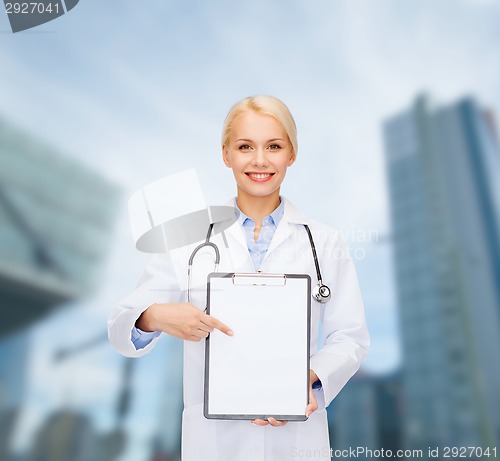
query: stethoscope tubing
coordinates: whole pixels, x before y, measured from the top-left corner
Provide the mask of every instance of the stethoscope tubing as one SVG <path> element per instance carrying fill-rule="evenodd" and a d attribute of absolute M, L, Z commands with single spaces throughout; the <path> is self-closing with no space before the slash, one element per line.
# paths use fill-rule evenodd
<path fill-rule="evenodd" d="M 213 248 L 215 255 L 215 263 L 214 272 L 216 272 L 220 261 L 220 253 L 218 248 L 216 244 L 209 241 L 213 228 L 214 224 L 212 222 L 209 226 L 205 242 L 197 246 L 193 251 L 189 259 L 188 264 L 188 286 L 187 293 L 188 303 L 192 302 L 191 301 L 190 290 L 191 292 L 191 275 L 193 263 L 194 258 L 199 250 L 207 246 Z"/>
<path fill-rule="evenodd" d="M 316 271 L 318 283 L 313 292 L 313 298 L 321 303 L 326 303 L 331 297 L 331 291 L 329 287 L 323 284 L 318 258 L 312 234 L 308 225 L 307 224 L 303 224 L 309 239 Z M 207 233 L 206 240 L 194 249 L 188 261 L 188 285 L 187 294 L 188 302 L 191 303 L 191 298 L 190 294 L 191 288 L 191 277 L 193 262 L 196 255 L 199 250 L 207 246 L 213 248 L 215 255 L 215 263 L 214 272 L 216 272 L 220 261 L 220 253 L 216 244 L 210 241 L 211 236 L 214 224 L 212 222 L 209 226 Z"/>

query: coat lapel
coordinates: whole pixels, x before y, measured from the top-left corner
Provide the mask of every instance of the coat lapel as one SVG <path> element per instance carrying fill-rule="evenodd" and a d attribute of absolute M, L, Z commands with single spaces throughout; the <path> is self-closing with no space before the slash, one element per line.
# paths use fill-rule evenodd
<path fill-rule="evenodd" d="M 303 214 L 289 201 L 285 197 L 281 197 L 284 201 L 284 214 L 276 230 L 264 259 L 289 238 L 292 232 L 291 224 L 307 224 L 307 220 Z"/>
<path fill-rule="evenodd" d="M 284 216 L 279 223 L 278 227 L 277 227 L 273 236 L 267 252 L 265 258 L 276 249 L 280 245 L 291 235 L 291 231 L 289 223 L 286 220 Z"/>
<path fill-rule="evenodd" d="M 237 272 L 237 271 L 244 272 L 252 272 L 253 265 L 249 254 L 245 234 L 238 220 L 234 224 L 227 229 L 225 231 L 229 250 L 228 250 L 227 254 L 232 264 L 232 271 Z M 235 206 L 235 198 L 226 203 L 226 206 Z"/>
<path fill-rule="evenodd" d="M 227 242 L 230 248 L 232 243 L 236 243 L 247 251 L 247 247 L 246 238 L 243 230 L 238 220 L 232 225 L 228 228 L 225 232 L 229 239 L 231 239 L 231 242 Z M 234 198 L 226 202 L 225 206 L 235 207 L 236 199 Z"/>
<path fill-rule="evenodd" d="M 281 197 L 284 201 L 284 214 L 275 232 L 264 260 L 285 241 L 291 236 L 293 224 L 307 224 L 308 222 L 304 215 L 289 201 L 285 197 Z M 237 267 L 244 263 L 252 263 L 248 252 L 248 248 L 244 232 L 238 221 L 225 231 L 226 235 L 228 239 L 228 243 L 233 261 Z M 228 206 L 235 206 L 235 198 L 225 204 Z"/>
<path fill-rule="evenodd" d="M 244 248 L 247 252 L 247 244 L 245 235 L 241 226 L 238 221 L 237 221 L 225 231 L 226 235 L 231 241 L 228 241 L 228 246 L 231 248 L 235 242 L 238 247 Z"/>

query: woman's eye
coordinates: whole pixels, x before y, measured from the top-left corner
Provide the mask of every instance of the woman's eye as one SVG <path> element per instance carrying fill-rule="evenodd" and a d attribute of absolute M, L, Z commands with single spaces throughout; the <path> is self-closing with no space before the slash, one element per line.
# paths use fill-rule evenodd
<path fill-rule="evenodd" d="M 281 149 L 281 146 L 276 144 L 273 144 L 269 146 L 271 150 L 274 150 Z"/>
<path fill-rule="evenodd" d="M 250 149 L 250 146 L 248 145 L 241 145 L 240 147 L 239 145 L 239 150 L 246 150 Z"/>

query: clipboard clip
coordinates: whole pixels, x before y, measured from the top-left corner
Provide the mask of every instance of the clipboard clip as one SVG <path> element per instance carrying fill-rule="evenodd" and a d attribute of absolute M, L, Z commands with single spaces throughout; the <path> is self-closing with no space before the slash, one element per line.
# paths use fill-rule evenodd
<path fill-rule="evenodd" d="M 273 274 L 251 273 L 236 273 L 232 275 L 232 279 L 233 285 L 265 286 L 286 286 L 286 274 Z"/>

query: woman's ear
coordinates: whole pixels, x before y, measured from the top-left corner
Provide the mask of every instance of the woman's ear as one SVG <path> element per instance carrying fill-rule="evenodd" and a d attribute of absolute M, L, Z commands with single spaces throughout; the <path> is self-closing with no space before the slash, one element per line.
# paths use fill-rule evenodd
<path fill-rule="evenodd" d="M 288 165 L 289 168 L 295 161 L 296 159 L 295 151 L 294 153 L 293 148 L 291 154 L 291 155 L 287 165 Z"/>
<path fill-rule="evenodd" d="M 222 154 L 223 160 L 225 164 L 228 168 L 231 168 L 231 166 L 229 158 L 229 154 L 228 150 L 224 144 L 222 147 Z"/>

